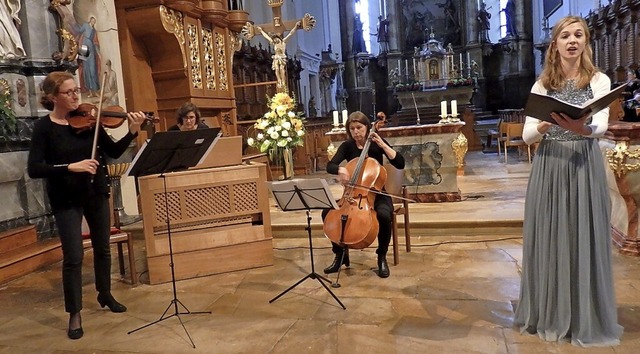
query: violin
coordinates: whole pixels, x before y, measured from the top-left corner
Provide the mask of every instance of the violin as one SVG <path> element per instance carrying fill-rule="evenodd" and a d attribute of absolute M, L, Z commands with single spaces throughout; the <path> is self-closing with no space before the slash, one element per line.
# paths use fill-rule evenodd
<path fill-rule="evenodd" d="M 379 226 L 376 213 L 374 209 L 375 194 L 383 189 L 387 178 L 387 171 L 376 159 L 367 156 L 373 134 L 381 126 L 387 122 L 381 119 L 372 126 L 360 156 L 349 161 L 345 167 L 348 171 L 351 178 L 349 182 L 345 187 L 343 194 L 338 204 L 339 208 L 330 210 L 325 217 L 323 228 L 326 237 L 333 242 L 342 246 L 357 249 L 362 249 L 367 247 L 374 241 L 378 234 Z M 386 118 L 385 114 L 379 115 L 377 116 Z"/>
<path fill-rule="evenodd" d="M 72 111 L 70 115 L 67 119 L 71 127 L 75 129 L 78 133 L 89 130 L 95 127 L 97 122 L 102 126 L 106 128 L 117 128 L 127 121 L 127 114 L 123 108 L 119 106 L 110 106 L 103 108 L 99 119 L 95 118 L 98 116 L 98 107 L 90 103 L 82 103 L 76 110 Z M 146 116 L 146 120 L 155 123 L 159 122 L 159 119 L 154 116 L 153 112 L 144 112 Z"/>

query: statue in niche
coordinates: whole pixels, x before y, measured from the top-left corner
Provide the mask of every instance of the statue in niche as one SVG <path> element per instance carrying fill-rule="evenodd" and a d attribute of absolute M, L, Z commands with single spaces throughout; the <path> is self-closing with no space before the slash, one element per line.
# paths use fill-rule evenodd
<path fill-rule="evenodd" d="M 386 19 L 385 20 L 381 14 L 378 18 L 378 23 L 377 32 L 371 35 L 377 36 L 377 41 L 379 44 L 379 54 L 387 53 L 389 50 L 389 46 L 388 42 L 389 38 L 389 32 L 388 34 L 390 20 Z"/>
<path fill-rule="evenodd" d="M 518 37 L 516 26 L 515 2 L 512 0 L 508 0 L 504 9 L 503 10 L 505 14 L 506 22 L 506 37 Z"/>
<path fill-rule="evenodd" d="M 18 26 L 21 25 L 21 21 L 18 16 L 18 14 L 21 8 L 20 0 L 0 0 L 0 59 L 12 59 L 25 57 L 26 53 L 23 46 L 20 35 L 18 31 Z"/>
<path fill-rule="evenodd" d="M 482 1 L 477 17 L 479 24 L 479 37 L 480 42 L 490 42 L 489 33 L 490 27 L 490 23 L 491 15 L 486 7 L 486 3 Z"/>
<path fill-rule="evenodd" d="M 314 96 L 311 96 L 310 100 L 309 98 L 308 106 L 309 118 L 313 118 L 316 117 L 317 113 L 316 105 Z"/>
<path fill-rule="evenodd" d="M 356 13 L 354 21 L 354 31 L 353 36 L 352 51 L 354 54 L 367 52 L 363 34 L 363 24 L 358 13 L 357 15 Z"/>

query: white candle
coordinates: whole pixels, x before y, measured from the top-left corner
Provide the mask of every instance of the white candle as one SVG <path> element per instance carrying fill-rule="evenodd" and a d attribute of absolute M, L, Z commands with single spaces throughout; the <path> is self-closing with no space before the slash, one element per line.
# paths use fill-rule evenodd
<path fill-rule="evenodd" d="M 414 59 L 413 57 L 412 62 L 413 66 L 413 70 L 414 80 L 418 81 L 417 70 L 415 57 Z"/>
<path fill-rule="evenodd" d="M 471 63 L 470 57 L 470 53 L 468 51 L 467 54 L 467 67 L 470 67 Z"/>
<path fill-rule="evenodd" d="M 409 74 L 408 67 L 408 59 L 405 59 L 405 75 L 408 79 Z"/>
<path fill-rule="evenodd" d="M 461 52 L 460 54 L 459 52 L 459 68 L 461 71 L 463 66 L 462 57 L 463 57 Z"/>
<path fill-rule="evenodd" d="M 342 123 L 346 128 L 346 124 L 348 117 L 348 113 L 346 109 L 342 111 Z"/>
<path fill-rule="evenodd" d="M 443 117 L 443 118 L 447 116 L 447 102 L 445 101 L 441 101 L 441 117 Z"/>
<path fill-rule="evenodd" d="M 340 126 L 339 125 L 339 115 L 337 110 L 334 110 L 333 113 L 333 125 L 336 127 Z"/>
<path fill-rule="evenodd" d="M 454 117 L 458 115 L 457 106 L 457 100 L 452 100 L 451 103 L 451 108 L 452 116 L 454 116 Z"/>

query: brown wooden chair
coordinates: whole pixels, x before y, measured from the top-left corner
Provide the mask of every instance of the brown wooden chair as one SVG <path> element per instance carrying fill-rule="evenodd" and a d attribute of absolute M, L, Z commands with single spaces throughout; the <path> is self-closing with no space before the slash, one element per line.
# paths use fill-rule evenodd
<path fill-rule="evenodd" d="M 392 234 L 393 264 L 395 265 L 399 264 L 398 225 L 398 217 L 403 215 L 406 252 L 411 252 L 410 227 L 409 210 L 407 198 L 408 195 L 406 187 L 403 183 L 404 170 L 397 169 L 389 164 L 384 164 L 387 171 L 387 180 L 385 186 L 387 193 L 394 195 L 401 196 L 406 199 L 404 200 L 397 198 L 392 198 L 394 204 L 394 208 L 392 214 Z"/>
<path fill-rule="evenodd" d="M 496 140 L 498 148 L 498 156 L 502 155 L 501 154 L 501 145 L 505 143 L 504 142 L 506 138 L 506 128 L 507 124 L 509 124 L 507 120 L 501 117 L 498 122 L 498 130 L 496 138 Z"/>
<path fill-rule="evenodd" d="M 128 232 L 112 227 L 109 242 L 111 245 L 115 244 L 117 247 L 119 269 L 120 271 L 121 279 L 125 279 L 125 263 L 124 258 L 123 245 L 126 244 L 129 264 L 129 270 L 132 287 L 137 285 L 137 275 L 135 265 L 135 260 L 132 235 Z M 91 247 L 91 241 L 89 232 L 83 232 L 83 247 L 86 249 Z"/>
<path fill-rule="evenodd" d="M 133 243 L 133 237 L 130 233 L 120 229 L 120 222 L 117 215 L 118 211 L 113 208 L 113 198 L 109 198 L 109 204 L 112 211 L 112 226 L 110 232 L 109 244 L 117 246 L 118 262 L 121 279 L 125 279 L 126 272 L 124 254 L 124 246 L 126 244 L 129 267 L 130 279 L 131 279 L 130 283 L 133 287 L 137 285 L 137 274 L 135 264 L 135 257 Z M 91 248 L 91 240 L 88 226 L 85 219 L 83 217 L 82 227 L 83 247 L 86 249 Z"/>
<path fill-rule="evenodd" d="M 505 131 L 506 131 L 506 136 L 503 147 L 504 147 L 505 163 L 509 162 L 508 161 L 508 147 L 514 146 L 519 147 L 527 147 L 528 159 L 529 163 L 531 163 L 531 153 L 530 146 L 524 141 L 522 137 L 523 133 L 524 123 L 507 123 Z"/>
<path fill-rule="evenodd" d="M 330 138 L 326 136 L 322 135 L 316 135 L 314 139 L 314 146 L 315 150 L 314 152 L 313 171 L 316 172 L 319 170 L 326 170 L 326 165 L 330 159 L 327 150 L 331 142 Z"/>

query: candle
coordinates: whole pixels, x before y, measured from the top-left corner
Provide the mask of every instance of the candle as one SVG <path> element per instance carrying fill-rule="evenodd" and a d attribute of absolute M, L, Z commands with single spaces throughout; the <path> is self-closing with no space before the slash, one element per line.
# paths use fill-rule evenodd
<path fill-rule="evenodd" d="M 408 59 L 405 59 L 405 75 L 408 79 L 409 74 L 408 67 Z"/>
<path fill-rule="evenodd" d="M 412 61 L 413 67 L 413 72 L 414 78 L 417 82 L 418 81 L 417 70 L 415 57 L 414 59 L 413 57 Z"/>
<path fill-rule="evenodd" d="M 338 112 L 339 111 L 335 110 L 333 112 L 333 124 L 336 128 L 337 127 L 339 126 L 339 117 Z"/>
<path fill-rule="evenodd" d="M 459 53 L 459 68 L 461 71 L 463 66 L 462 57 L 462 53 Z"/>
<path fill-rule="evenodd" d="M 454 116 L 454 117 L 458 115 L 457 106 L 457 100 L 452 100 L 451 103 L 451 108 L 452 116 Z"/>
<path fill-rule="evenodd" d="M 441 117 L 443 117 L 443 118 L 447 116 L 447 102 L 445 101 L 441 101 Z"/>
<path fill-rule="evenodd" d="M 467 54 L 467 67 L 470 67 L 471 63 L 470 57 L 470 53 L 468 51 Z"/>
<path fill-rule="evenodd" d="M 348 113 L 346 109 L 342 111 L 342 123 L 346 128 L 346 124 L 348 117 Z"/>

